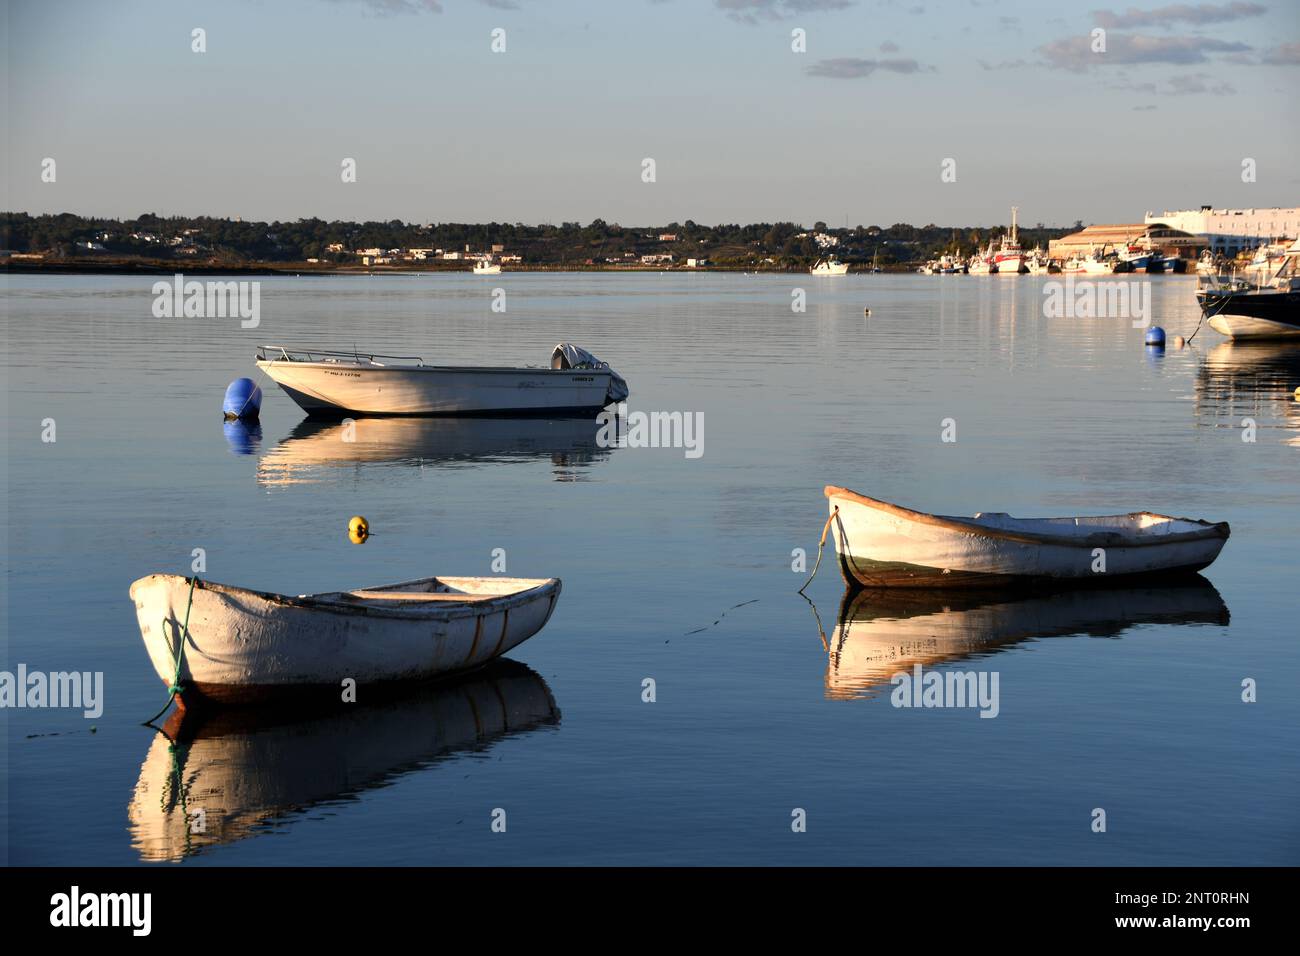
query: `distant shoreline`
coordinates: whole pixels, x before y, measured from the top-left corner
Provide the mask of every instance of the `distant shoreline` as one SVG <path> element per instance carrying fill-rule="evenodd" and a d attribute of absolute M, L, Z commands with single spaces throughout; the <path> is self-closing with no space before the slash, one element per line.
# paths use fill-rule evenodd
<path fill-rule="evenodd" d="M 157 260 L 96 260 L 77 258 L 49 259 L 10 259 L 0 263 L 0 271 L 9 274 L 130 275 L 152 276 L 195 275 L 341 276 L 356 275 L 472 275 L 471 266 L 464 265 L 450 266 L 442 264 L 420 267 L 407 262 L 400 266 L 348 265 L 316 263 L 224 263 Z M 629 264 L 513 264 L 499 274 L 561 272 L 658 273 L 667 272 L 686 274 L 707 273 L 741 273 L 808 274 L 807 267 L 768 265 L 743 267 L 714 265 L 699 267 Z M 915 268 L 910 265 L 881 270 L 892 273 L 913 273 Z"/>

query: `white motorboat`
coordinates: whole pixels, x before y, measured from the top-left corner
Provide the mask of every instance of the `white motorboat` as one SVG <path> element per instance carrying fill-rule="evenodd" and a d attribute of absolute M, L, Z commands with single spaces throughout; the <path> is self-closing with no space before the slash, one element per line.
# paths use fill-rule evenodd
<path fill-rule="evenodd" d="M 1126 515 L 1021 519 L 1002 513 L 980 513 L 971 518 L 926 514 L 867 497 L 841 487 L 827 486 L 826 490 L 842 572 L 849 583 L 867 587 L 982 587 L 1044 582 L 1100 582 L 1140 575 L 1173 575 L 1195 573 L 1213 562 L 1229 536 L 1229 525 L 1143 512 Z"/>
<path fill-rule="evenodd" d="M 849 267 L 847 263 L 840 262 L 834 257 L 818 259 L 811 270 L 811 274 L 815 276 L 835 276 L 847 274 Z"/>
<path fill-rule="evenodd" d="M 484 258 L 476 262 L 472 270 L 473 274 L 478 275 L 496 275 L 502 272 L 501 264 L 492 262 L 489 258 Z"/>
<path fill-rule="evenodd" d="M 130 589 L 145 646 L 157 674 L 169 686 L 176 677 L 178 656 L 181 705 L 197 700 L 224 703 L 242 703 L 303 693 L 339 700 L 343 680 L 352 679 L 358 687 L 427 680 L 476 667 L 509 651 L 538 632 L 552 614 L 562 586 L 559 579 L 523 579 L 499 577 L 437 577 L 359 590 L 292 596 L 257 591 L 167 574 L 154 574 L 135 580 Z"/>
<path fill-rule="evenodd" d="M 563 342 L 554 349 L 550 368 L 471 367 L 426 365 L 419 357 L 340 352 L 277 346 L 259 346 L 256 364 L 309 414 L 338 416 L 344 414 L 387 415 L 548 415 L 593 413 L 628 396 L 627 382 L 606 364 L 578 347 Z"/>

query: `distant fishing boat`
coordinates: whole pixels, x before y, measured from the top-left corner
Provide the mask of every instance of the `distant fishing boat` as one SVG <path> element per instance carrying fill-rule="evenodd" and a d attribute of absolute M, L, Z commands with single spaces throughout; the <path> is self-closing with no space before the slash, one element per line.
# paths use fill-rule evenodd
<path fill-rule="evenodd" d="M 1034 275 L 1046 274 L 1053 271 L 1060 271 L 1048 256 L 1042 252 L 1041 248 L 1037 247 L 1026 256 L 1025 266 L 1029 274 Z"/>
<path fill-rule="evenodd" d="M 1281 264 L 1282 260 L 1289 252 L 1292 242 L 1287 240 L 1265 244 L 1259 247 L 1243 270 L 1245 278 L 1249 281 L 1269 281 L 1276 273 Z"/>
<path fill-rule="evenodd" d="M 259 346 L 255 363 L 309 414 L 337 416 L 348 413 L 372 415 L 458 415 L 593 414 L 609 404 L 621 401 L 629 395 L 626 382 L 604 362 L 582 349 L 563 342 L 554 349 L 550 368 L 431 366 L 418 357 L 331 351 L 270 345 Z"/>
<path fill-rule="evenodd" d="M 1114 252 L 1107 253 L 1104 248 L 1100 251 L 1094 249 L 1079 262 L 1079 271 L 1088 274 L 1109 274 L 1130 271 Z"/>
<path fill-rule="evenodd" d="M 490 258 L 484 258 L 477 261 L 473 267 L 472 272 L 476 275 L 496 275 L 502 272 L 501 264 L 492 262 Z"/>
<path fill-rule="evenodd" d="M 185 635 L 179 682 L 181 702 L 243 703 L 313 690 L 338 694 L 345 678 L 360 685 L 420 681 L 476 667 L 505 653 L 537 633 L 549 619 L 561 591 L 560 580 L 493 577 L 435 577 L 366 589 L 294 596 L 262 592 L 167 574 L 153 574 L 135 581 L 130 589 L 144 643 L 157 674 L 169 686 L 176 675 L 178 650 Z"/>
<path fill-rule="evenodd" d="M 845 580 L 864 587 L 981 587 L 1056 582 L 1100 582 L 1140 575 L 1190 574 L 1212 564 L 1229 536 L 1229 525 L 1143 512 L 1103 517 L 1017 518 L 1001 513 L 980 513 L 971 518 L 936 515 L 918 512 L 834 486 L 825 487 L 837 549 Z"/>
<path fill-rule="evenodd" d="M 1211 249 L 1205 249 L 1199 258 L 1196 265 L 1196 271 L 1198 275 L 1207 276 L 1216 275 L 1222 271 L 1220 261 Z"/>
<path fill-rule="evenodd" d="M 1300 239 L 1290 246 L 1271 277 L 1265 281 L 1256 274 L 1255 284 L 1239 279 L 1227 280 L 1216 277 L 1202 277 L 1196 296 L 1204 317 L 1214 330 L 1232 339 L 1285 338 L 1300 336 Z"/>
<path fill-rule="evenodd" d="M 847 274 L 849 267 L 847 263 L 840 262 L 834 256 L 827 258 L 818 259 L 811 270 L 811 274 L 815 276 L 825 276 L 842 275 Z"/>
<path fill-rule="evenodd" d="M 994 251 L 991 241 L 988 248 L 983 254 L 977 249 L 968 262 L 967 267 L 968 274 L 975 275 L 986 275 L 995 274 L 997 270 L 994 261 Z"/>
<path fill-rule="evenodd" d="M 994 270 L 999 276 L 1017 275 L 1022 271 L 1025 257 L 1018 240 L 1018 228 L 1017 221 L 1018 207 L 1012 205 L 1010 233 L 1002 237 L 998 250 L 993 255 Z"/>
<path fill-rule="evenodd" d="M 1135 273 L 1159 272 L 1163 271 L 1163 259 L 1159 253 L 1135 244 L 1129 244 L 1118 252 L 1118 259 L 1127 265 L 1128 271 Z"/>

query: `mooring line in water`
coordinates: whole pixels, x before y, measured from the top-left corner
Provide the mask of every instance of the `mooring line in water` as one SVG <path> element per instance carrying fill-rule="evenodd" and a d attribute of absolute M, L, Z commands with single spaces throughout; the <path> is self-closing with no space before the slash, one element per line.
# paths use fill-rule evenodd
<path fill-rule="evenodd" d="M 752 599 L 733 606 L 722 613 L 722 615 L 711 624 L 691 631 L 685 632 L 686 637 L 687 636 L 705 631 L 719 624 L 729 611 L 737 609 L 758 602 L 759 599 Z"/>
<path fill-rule="evenodd" d="M 1186 340 L 1189 346 L 1199 331 L 1204 321 L 1207 317 L 1211 318 L 1224 312 L 1230 300 L 1227 294 L 1220 295 L 1219 307 L 1212 317 L 1209 314 L 1209 310 L 1205 308 L 1201 308 L 1201 314 L 1196 327 L 1191 336 Z"/>
<path fill-rule="evenodd" d="M 180 680 L 183 663 L 185 640 L 188 635 L 188 623 L 191 609 L 194 590 L 198 579 L 196 575 L 191 577 L 188 601 L 184 621 L 179 638 L 174 678 L 169 688 L 169 696 L 162 709 L 147 721 L 143 722 L 143 726 L 149 726 L 166 712 L 181 689 Z M 166 625 L 165 617 L 161 624 Z"/>
<path fill-rule="evenodd" d="M 810 598 L 800 592 L 811 608 L 818 628 L 819 636 L 823 645 L 824 650 L 830 654 L 830 649 L 816 605 Z"/>
<path fill-rule="evenodd" d="M 803 595 L 806 588 L 810 585 L 816 574 L 822 557 L 825 541 L 832 522 L 838 513 L 838 505 L 836 505 L 831 512 L 824 526 L 819 543 L 818 548 L 817 557 L 812 572 L 807 580 L 797 593 Z"/>

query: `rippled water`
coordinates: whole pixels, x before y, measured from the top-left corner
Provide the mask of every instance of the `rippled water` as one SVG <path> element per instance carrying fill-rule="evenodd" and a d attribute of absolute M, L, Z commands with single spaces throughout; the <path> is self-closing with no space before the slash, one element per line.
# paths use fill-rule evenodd
<path fill-rule="evenodd" d="M 1295 625 L 1300 346 L 1232 346 L 1204 328 L 1189 349 L 1149 352 L 1128 319 L 1044 319 L 1042 280 L 971 276 L 508 275 L 262 279 L 260 328 L 228 320 L 154 319 L 149 278 L 8 277 L 5 301 L 8 480 L 7 669 L 103 671 L 107 707 L 94 722 L 65 710 L 6 710 L 9 860 L 16 863 L 601 863 L 1300 863 L 1299 650 Z M 550 624 L 502 666 L 380 706 L 332 715 L 226 715 L 165 725 L 176 745 L 141 724 L 166 697 L 145 656 L 127 586 L 153 571 L 184 573 L 201 546 L 211 580 L 297 594 L 439 574 L 489 574 L 492 549 L 506 548 L 510 575 L 562 577 L 565 590 Z M 1231 521 L 1233 537 L 1202 583 L 1049 598 L 881 594 L 846 600 L 832 559 L 802 599 L 791 550 L 815 551 L 830 482 L 931 512 L 1066 514 L 1146 510 Z M 703 412 L 705 451 L 598 447 L 593 422 L 361 422 L 365 440 L 345 446 L 268 383 L 260 434 L 222 430 L 220 397 L 263 341 L 422 355 L 445 363 L 544 364 L 559 340 L 586 346 L 629 379 L 632 409 Z M 889 674 L 913 666 L 998 673 L 999 713 L 891 707 Z M 1155 322 L 1187 336 L 1197 323 L 1190 279 L 1151 277 Z M 363 548 L 347 542 L 346 519 L 364 513 L 376 534 Z M 189 835 L 181 822 L 196 806 L 207 809 L 208 832 Z M 506 289 L 507 312 L 491 312 L 491 287 Z M 1243 679 L 1258 681 L 1258 703 L 1241 702 Z M 1107 811 L 1107 833 L 1090 832 L 1094 807 Z M 793 287 L 807 290 L 807 312 L 791 312 Z M 807 811 L 807 833 L 791 832 L 793 809 Z M 507 810 L 507 832 L 491 832 L 493 809 Z M 57 442 L 41 442 L 42 420 L 55 419 Z M 956 420 L 957 442 L 939 440 L 945 418 Z M 643 679 L 656 681 L 656 702 L 642 702 Z"/>

